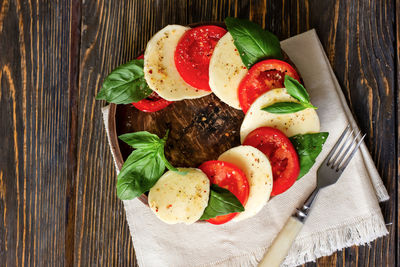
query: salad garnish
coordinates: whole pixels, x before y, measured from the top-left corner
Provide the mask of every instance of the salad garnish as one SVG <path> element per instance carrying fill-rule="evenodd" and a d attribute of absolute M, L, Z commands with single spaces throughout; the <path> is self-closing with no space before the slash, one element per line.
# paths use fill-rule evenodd
<path fill-rule="evenodd" d="M 143 59 L 136 59 L 131 61 L 130 61 L 125 64 L 121 65 L 112 71 L 105 79 L 103 83 L 102 87 L 100 91 L 96 97 L 97 100 L 105 100 L 110 103 L 121 104 L 129 104 L 133 102 L 137 102 L 151 95 L 153 91 L 150 88 L 145 80 L 144 75 L 143 69 L 144 63 Z"/>
<path fill-rule="evenodd" d="M 199 220 L 207 220 L 222 215 L 244 211 L 244 207 L 234 194 L 230 192 L 230 191 L 215 184 L 210 185 L 210 196 L 209 200 L 208 205 L 205 209 L 203 214 Z"/>
<path fill-rule="evenodd" d="M 274 114 L 285 114 L 294 113 L 308 108 L 317 109 L 317 107 L 313 106 L 310 102 L 310 97 L 303 85 L 293 78 L 288 75 L 285 75 L 284 85 L 288 94 L 299 101 L 299 103 L 295 102 L 278 102 L 261 109 Z"/>
<path fill-rule="evenodd" d="M 296 150 L 299 158 L 300 168 L 300 172 L 297 180 L 304 176 L 311 168 L 314 164 L 316 159 L 322 150 L 322 148 L 329 134 L 328 132 L 319 132 L 321 133 L 302 134 L 296 135 L 289 138 Z"/>
<path fill-rule="evenodd" d="M 268 31 L 263 29 L 261 26 L 248 20 L 230 17 L 226 17 L 225 23 L 234 40 L 235 45 L 238 50 L 243 63 L 248 69 L 257 62 L 263 59 L 273 58 L 278 59 L 282 59 L 282 54 L 279 39 L 275 35 Z"/>
<path fill-rule="evenodd" d="M 144 131 L 130 133 L 119 136 L 120 139 L 135 149 L 126 160 L 117 178 L 117 196 L 123 200 L 129 200 L 137 197 L 148 191 L 158 180 L 164 172 L 166 167 L 170 170 L 184 174 L 169 163 L 165 156 L 164 149 L 166 141 L 168 137 L 169 129 L 165 135 L 161 140 L 157 135 Z"/>

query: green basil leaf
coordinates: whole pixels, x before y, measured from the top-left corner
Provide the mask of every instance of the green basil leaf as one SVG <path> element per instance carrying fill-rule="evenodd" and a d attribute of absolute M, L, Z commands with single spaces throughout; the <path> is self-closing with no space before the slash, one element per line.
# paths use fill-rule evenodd
<path fill-rule="evenodd" d="M 216 184 L 212 184 L 210 190 L 210 196 L 209 200 L 208 205 L 205 209 L 203 214 L 199 220 L 205 220 L 219 216 L 237 212 L 241 212 L 244 211 L 244 208 L 240 201 L 237 199 L 235 195 L 228 190 L 220 187 Z"/>
<path fill-rule="evenodd" d="M 168 135 L 168 130 L 165 136 L 161 139 L 156 135 L 145 131 L 125 134 L 118 137 L 126 143 L 136 149 L 130 155 L 125 162 L 118 176 L 117 189 L 117 194 L 120 199 L 126 200 L 135 198 L 148 191 L 158 180 L 164 172 L 166 166 L 171 170 L 184 174 L 170 164 L 167 160 L 164 153 L 164 148 Z"/>
<path fill-rule="evenodd" d="M 268 106 L 261 109 L 264 111 L 266 111 L 270 113 L 277 114 L 285 114 L 294 113 L 305 109 L 308 107 L 306 107 L 300 103 L 294 102 L 278 102 Z"/>
<path fill-rule="evenodd" d="M 288 75 L 285 75 L 284 81 L 284 85 L 288 93 L 289 94 L 293 97 L 298 100 L 302 103 L 310 103 L 310 99 L 309 95 L 303 85 L 295 79 Z"/>
<path fill-rule="evenodd" d="M 100 91 L 96 97 L 97 100 L 105 100 L 110 103 L 121 104 L 128 104 L 133 102 L 137 102 L 149 96 L 152 92 L 144 78 L 143 65 L 143 59 L 138 60 L 133 60 L 125 64 L 121 65 L 112 71 L 105 79 L 103 83 L 102 87 Z"/>
<path fill-rule="evenodd" d="M 310 169 L 314 164 L 317 157 L 320 153 L 325 142 L 329 134 L 328 132 L 322 132 L 318 133 L 300 135 L 296 135 L 289 138 L 296 150 L 299 158 L 300 166 L 300 173 L 298 179 L 304 176 Z"/>
<path fill-rule="evenodd" d="M 141 195 L 142 193 L 141 188 L 142 188 L 140 184 L 138 184 L 141 180 L 139 174 L 138 177 L 133 177 L 134 173 L 132 173 L 132 176 L 126 176 L 119 179 L 118 178 L 117 185 L 117 195 L 119 199 L 124 200 L 128 200 L 133 199 Z"/>
<path fill-rule="evenodd" d="M 261 59 L 273 58 L 282 59 L 282 54 L 279 39 L 275 35 L 268 31 L 263 29 L 261 26 L 248 20 L 229 17 L 226 17 L 225 23 L 234 40 L 234 43 L 240 54 L 243 64 L 248 68 L 249 68 Z"/>
<path fill-rule="evenodd" d="M 285 74 L 285 79 L 284 84 L 289 95 L 301 102 L 300 103 L 294 102 L 281 102 L 275 103 L 269 106 L 262 108 L 262 110 L 275 114 L 286 114 L 293 113 L 309 108 L 318 109 L 310 103 L 310 99 L 308 94 L 305 88 L 295 79 Z"/>
<path fill-rule="evenodd" d="M 165 171 L 165 165 L 156 152 L 158 151 L 137 149 L 133 151 L 124 164 L 117 178 L 122 181 L 117 183 L 117 193 L 119 197 L 119 193 L 124 196 L 128 196 L 134 198 L 139 196 L 150 189 L 158 180 Z M 129 195 L 125 190 L 129 190 Z M 122 199 L 128 199 L 126 198 L 120 198 Z"/>
<path fill-rule="evenodd" d="M 306 107 L 309 108 L 317 109 L 317 107 L 313 106 L 310 102 L 310 98 L 308 93 L 302 84 L 295 79 L 288 75 L 285 75 L 285 79 L 284 84 L 288 93 L 293 97 L 298 100 Z"/>
<path fill-rule="evenodd" d="M 158 145 L 162 145 L 165 141 L 154 134 L 152 134 L 146 131 L 141 131 L 139 132 L 129 133 L 121 135 L 118 138 L 126 143 L 132 147 L 138 149 L 148 149 L 152 148 L 156 149 Z"/>

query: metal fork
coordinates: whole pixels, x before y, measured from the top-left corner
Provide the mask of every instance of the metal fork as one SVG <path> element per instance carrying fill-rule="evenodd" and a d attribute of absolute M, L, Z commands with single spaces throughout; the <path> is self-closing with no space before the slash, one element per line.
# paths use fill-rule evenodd
<path fill-rule="evenodd" d="M 337 182 L 339 178 L 357 151 L 365 136 L 365 134 L 360 138 L 361 132 L 359 132 L 354 136 L 353 131 L 349 125 L 348 125 L 330 152 L 320 166 L 317 172 L 317 186 L 304 203 L 302 207 L 295 212 L 288 220 L 280 232 L 271 245 L 258 266 L 265 267 L 271 267 L 280 266 L 287 254 L 293 242 L 303 226 L 310 212 L 313 203 L 320 189 L 333 184 Z"/>

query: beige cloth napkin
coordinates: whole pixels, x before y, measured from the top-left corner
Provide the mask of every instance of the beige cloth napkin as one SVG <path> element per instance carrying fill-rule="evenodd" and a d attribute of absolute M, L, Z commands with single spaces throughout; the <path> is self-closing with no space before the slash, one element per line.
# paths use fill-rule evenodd
<path fill-rule="evenodd" d="M 138 200 L 124 201 L 127 218 L 139 266 L 255 266 L 294 210 L 305 200 L 316 184 L 316 171 L 319 165 L 349 122 L 356 128 L 354 120 L 331 68 L 315 31 L 312 30 L 286 40 L 281 43 L 283 49 L 293 61 L 301 73 L 314 105 L 319 107 L 318 112 L 321 123 L 321 131 L 328 131 L 330 135 L 316 163 L 309 173 L 296 183 L 293 187 L 283 194 L 273 198 L 255 217 L 236 223 L 231 222 L 218 226 L 200 223 L 189 225 L 169 225 L 162 222 L 146 207 Z M 332 253 L 345 247 L 364 244 L 388 233 L 378 203 L 388 199 L 388 194 L 364 144 L 349 165 L 338 182 L 333 186 L 323 189 L 318 196 L 311 213 L 304 227 L 296 239 L 285 261 L 283 266 L 295 266 Z M 108 106 L 103 109 L 103 117 L 108 118 Z M 108 133 L 107 119 L 104 122 Z"/>

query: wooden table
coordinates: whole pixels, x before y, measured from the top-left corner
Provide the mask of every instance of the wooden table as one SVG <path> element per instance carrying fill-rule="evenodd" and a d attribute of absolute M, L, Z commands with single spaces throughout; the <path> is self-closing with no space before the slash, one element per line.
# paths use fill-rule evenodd
<path fill-rule="evenodd" d="M 322 1 L 316 0 L 294 1 L 242 1 L 238 0 L 200 1 L 111 0 L 107 1 L 85 0 L 58 1 L 54 0 L 42 1 L 0 0 L 0 250 L 0 266 L 135 266 L 135 255 L 122 204 L 115 195 L 115 171 L 107 143 L 100 110 L 104 103 L 94 100 L 104 77 L 116 66 L 134 58 L 153 34 L 167 24 L 186 24 L 201 21 L 222 21 L 227 15 L 248 18 L 275 32 L 281 40 L 315 27 L 353 112 L 362 130 L 368 134 L 366 142 L 391 197 L 389 201 L 380 205 L 390 234 L 373 242 L 370 246 L 352 247 L 306 266 L 399 266 L 398 181 L 398 106 L 400 34 L 400 1 Z"/>

